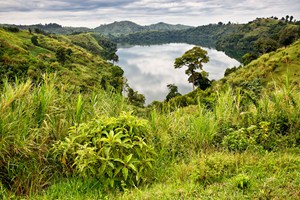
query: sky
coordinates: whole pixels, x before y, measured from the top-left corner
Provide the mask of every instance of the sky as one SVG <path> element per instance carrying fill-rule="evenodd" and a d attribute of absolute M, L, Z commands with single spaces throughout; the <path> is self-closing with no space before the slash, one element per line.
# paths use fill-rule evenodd
<path fill-rule="evenodd" d="M 57 23 L 66 26 L 94 28 L 102 24 L 107 24 L 116 21 L 130 20 L 141 25 L 147 25 L 162 22 L 173 24 L 182 24 L 196 26 L 221 22 L 226 23 L 229 21 L 235 23 L 245 23 L 253 20 L 258 17 L 268 17 L 275 16 L 280 17 L 288 15 L 292 15 L 295 19 L 300 20 L 300 4 L 299 0 L 0 0 L 0 23 L 15 24 L 20 24 Z"/>

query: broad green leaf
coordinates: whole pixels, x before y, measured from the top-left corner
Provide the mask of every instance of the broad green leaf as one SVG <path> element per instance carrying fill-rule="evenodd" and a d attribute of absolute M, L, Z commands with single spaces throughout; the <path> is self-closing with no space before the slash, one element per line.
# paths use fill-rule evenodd
<path fill-rule="evenodd" d="M 122 173 L 125 180 L 127 180 L 128 174 L 128 170 L 125 166 L 123 169 L 122 167 Z"/>

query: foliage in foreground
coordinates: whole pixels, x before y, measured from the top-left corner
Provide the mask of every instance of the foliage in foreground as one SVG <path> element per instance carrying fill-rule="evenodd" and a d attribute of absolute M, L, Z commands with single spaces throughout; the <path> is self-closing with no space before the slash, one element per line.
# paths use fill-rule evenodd
<path fill-rule="evenodd" d="M 112 117 L 117 115 L 122 111 L 128 111 L 132 109 L 124 102 L 124 98 L 118 94 L 106 92 L 102 90 L 95 90 L 91 95 L 78 94 L 70 85 L 60 84 L 55 76 L 52 75 L 44 77 L 43 83 L 36 85 L 29 81 L 20 83 L 17 79 L 14 84 L 9 83 L 5 80 L 1 89 L 0 102 L 0 173 L 1 187 L 20 195 L 27 195 L 36 191 L 40 191 L 51 184 L 52 177 L 60 173 L 60 164 L 53 157 L 50 150 L 54 142 L 62 140 L 68 135 L 68 129 L 76 124 L 92 120 L 95 116 Z"/>
<path fill-rule="evenodd" d="M 147 121 L 136 118 L 129 113 L 122 113 L 118 118 L 107 118 L 99 117 L 87 123 L 83 123 L 70 127 L 69 136 L 62 141 L 58 141 L 54 146 L 54 150 L 61 161 L 66 173 L 73 173 L 83 177 L 93 177 L 98 179 L 103 183 L 105 187 L 116 187 L 137 186 L 149 176 L 154 158 L 154 149 L 147 145 L 148 130 L 147 127 Z"/>
<path fill-rule="evenodd" d="M 299 150 L 293 150 L 278 152 L 272 152 L 258 153 L 246 151 L 242 153 L 231 153 L 224 151 L 218 151 L 214 150 L 188 156 L 189 161 L 174 162 L 164 167 L 164 169 L 155 172 L 155 177 L 160 178 L 152 184 L 124 191 L 113 190 L 108 192 L 104 191 L 100 183 L 95 179 L 70 178 L 57 180 L 54 184 L 41 194 L 32 196 L 31 199 L 86 199 L 90 200 L 95 199 L 120 199 L 124 200 L 139 199 L 143 200 L 147 199 L 151 200 L 170 199 L 252 199 L 298 199 L 300 192 L 300 180 L 299 175 L 300 165 Z"/>
<path fill-rule="evenodd" d="M 1 158 L 1 195 L 9 196 L 11 194 L 35 196 L 35 191 L 42 191 L 50 186 L 49 191 L 61 184 L 68 188 L 68 182 L 75 185 L 87 181 L 101 189 L 101 195 L 116 198 L 132 194 L 139 196 L 138 191 L 126 186 L 134 185 L 146 191 L 141 197 L 142 200 L 148 192 L 155 196 L 167 199 L 177 195 L 176 191 L 182 187 L 182 193 L 188 198 L 194 198 L 189 191 L 196 189 L 195 196 L 202 198 L 209 194 L 209 188 L 217 191 L 217 196 L 231 191 L 230 187 L 224 190 L 218 190 L 219 184 L 232 185 L 239 191 L 257 184 L 257 188 L 264 187 L 263 183 L 254 181 L 257 175 L 251 175 L 251 171 L 256 169 L 257 160 L 263 159 L 265 152 L 275 152 L 274 157 L 286 148 L 298 148 L 300 143 L 300 109 L 300 95 L 293 85 L 288 84 L 276 88 L 275 92 L 265 92 L 260 99 L 254 101 L 239 91 L 228 89 L 215 95 L 215 101 L 208 107 L 199 101 L 198 105 L 169 111 L 167 106 L 161 110 L 152 109 L 148 120 L 142 120 L 129 114 L 118 115 L 123 111 L 129 111 L 133 109 L 125 103 L 123 98 L 117 94 L 109 94 L 101 90 L 89 96 L 68 91 L 69 86 L 57 84 L 55 77 L 45 78 L 42 85 L 34 85 L 30 82 L 10 84 L 6 82 L 3 87 L 0 102 Z M 288 182 L 292 182 L 294 186 L 282 190 L 282 195 L 275 193 L 278 197 L 285 197 L 284 195 L 297 192 L 298 177 L 299 157 L 291 153 L 296 161 L 279 165 L 278 169 L 289 175 L 285 180 L 280 172 L 278 176 L 278 185 L 284 185 Z M 226 156 L 243 154 L 244 151 L 249 152 L 246 157 L 253 154 L 256 164 L 249 164 L 245 161 L 236 166 L 237 161 L 226 161 Z M 175 167 L 181 163 L 188 168 L 179 171 L 188 171 L 189 166 L 195 166 L 190 183 L 187 178 L 183 183 Z M 267 178 L 272 178 L 267 172 L 273 165 L 271 160 L 265 160 L 268 164 L 257 173 Z M 230 151 L 217 157 L 217 163 L 208 161 L 211 151 L 221 151 Z M 113 192 L 118 186 L 127 192 L 114 196 Z M 250 189 L 248 195 L 256 198 L 255 189 Z M 106 186 L 113 183 L 114 189 L 105 190 Z M 161 190 L 166 186 L 167 190 L 157 195 L 155 191 Z M 172 180 L 167 186 L 162 185 L 168 180 Z M 272 184 L 268 190 L 279 187 Z M 285 164 L 289 166 L 294 163 L 293 167 L 284 168 Z M 70 180 L 63 179 L 66 174 Z M 54 157 L 52 149 L 58 156 Z M 152 152 L 153 145 L 156 157 Z M 146 184 L 138 184 L 139 180 Z"/>

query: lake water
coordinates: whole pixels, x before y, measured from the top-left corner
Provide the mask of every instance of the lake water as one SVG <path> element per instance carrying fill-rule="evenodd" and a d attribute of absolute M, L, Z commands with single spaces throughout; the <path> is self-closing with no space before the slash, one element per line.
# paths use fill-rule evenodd
<path fill-rule="evenodd" d="M 155 100 L 163 101 L 168 93 L 167 84 L 175 84 L 182 95 L 192 91 L 192 84 L 188 82 L 188 75 L 185 74 L 186 67 L 179 69 L 174 69 L 174 64 L 175 58 L 180 57 L 188 50 L 195 46 L 193 45 L 178 43 L 173 43 L 171 44 L 145 46 L 135 46 L 119 47 L 117 53 L 119 57 L 119 61 L 118 65 L 124 70 L 124 74 L 128 81 L 130 87 L 142 94 L 144 94 L 146 98 L 146 104 L 148 104 Z M 209 63 L 204 63 L 204 70 L 209 72 L 209 79 L 213 79 L 217 80 L 223 77 L 226 68 L 230 68 L 241 64 L 237 61 L 229 57 L 223 52 L 214 49 L 204 48 L 207 52 L 210 59 Z"/>

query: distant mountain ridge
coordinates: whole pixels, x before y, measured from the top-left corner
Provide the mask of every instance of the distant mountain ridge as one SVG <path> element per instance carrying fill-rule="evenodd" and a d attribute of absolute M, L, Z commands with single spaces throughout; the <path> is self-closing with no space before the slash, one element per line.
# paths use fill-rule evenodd
<path fill-rule="evenodd" d="M 116 36 L 121 35 L 126 35 L 139 32 L 148 31 L 166 31 L 185 30 L 193 27 L 191 26 L 184 25 L 178 24 L 174 25 L 161 22 L 154 24 L 153 24 L 146 26 L 142 26 L 130 21 L 122 21 L 118 22 L 115 22 L 97 27 L 93 30 L 104 35 L 112 35 Z"/>
<path fill-rule="evenodd" d="M 126 35 L 139 32 L 150 31 L 168 31 L 185 30 L 194 27 L 185 25 L 178 24 L 174 25 L 162 22 L 145 26 L 140 25 L 130 21 L 118 21 L 111 23 L 107 24 L 103 24 L 95 28 L 77 27 L 65 27 L 56 23 L 42 24 L 26 25 L 4 24 L 0 24 L 0 26 L 10 26 L 19 28 L 23 30 L 27 29 L 33 29 L 31 30 L 37 29 L 41 30 L 47 33 L 62 34 L 75 34 L 87 32 L 95 32 L 99 33 L 103 35 L 111 35 L 115 36 Z"/>

